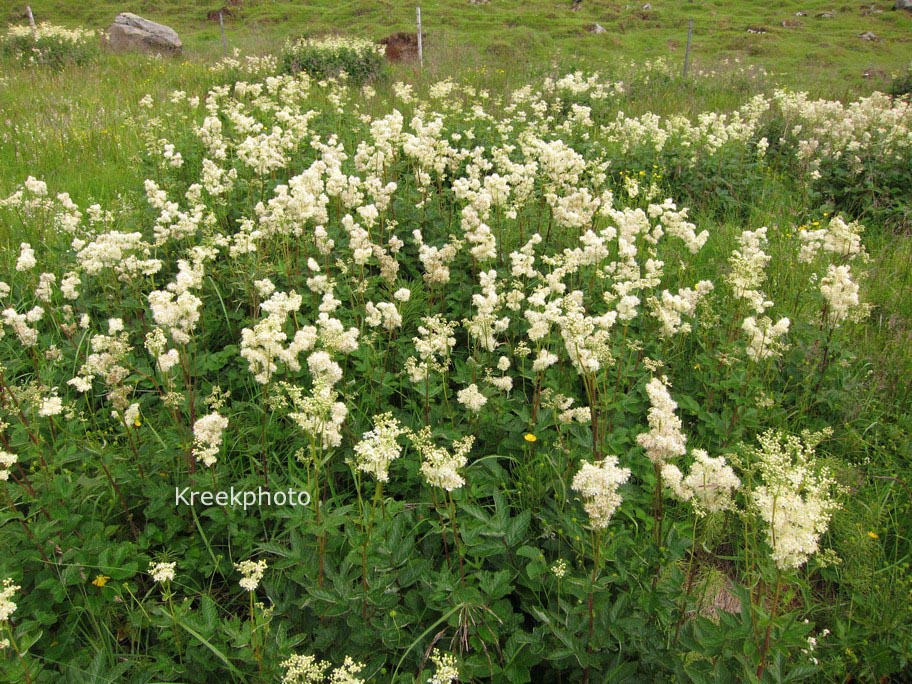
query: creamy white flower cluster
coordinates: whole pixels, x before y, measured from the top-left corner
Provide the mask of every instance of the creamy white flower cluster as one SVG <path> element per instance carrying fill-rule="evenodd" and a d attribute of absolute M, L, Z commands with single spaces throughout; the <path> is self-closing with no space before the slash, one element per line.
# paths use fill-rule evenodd
<path fill-rule="evenodd" d="M 686 437 L 681 431 L 682 423 L 675 413 L 678 405 L 672 398 L 664 381 L 654 377 L 647 385 L 646 389 L 651 405 L 647 415 L 650 430 L 637 436 L 637 443 L 644 448 L 649 459 L 658 466 L 663 466 L 670 458 L 684 455 L 686 451 Z"/>
<path fill-rule="evenodd" d="M 35 306 L 24 314 L 20 314 L 14 308 L 7 308 L 2 311 L 2 323 L 12 329 L 21 343 L 25 347 L 33 347 L 37 345 L 39 333 L 38 329 L 30 326 L 40 322 L 44 316 L 45 310 L 40 306 Z M 0 338 L 3 338 L 3 330 L 0 326 Z"/>
<path fill-rule="evenodd" d="M 235 570 L 242 574 L 242 579 L 239 581 L 240 587 L 249 592 L 255 591 L 259 585 L 268 566 L 265 560 L 256 561 L 250 560 L 246 560 L 234 564 Z"/>
<path fill-rule="evenodd" d="M 693 449 L 694 460 L 686 477 L 678 467 L 672 464 L 664 464 L 661 473 L 664 484 L 669 487 L 678 499 L 691 502 L 696 513 L 701 516 L 711 513 L 734 509 L 733 492 L 740 488 L 740 480 L 726 461 L 725 456 L 711 457 L 704 449 Z"/>
<path fill-rule="evenodd" d="M 67 382 L 79 392 L 85 393 L 91 390 L 93 377 L 100 377 L 109 389 L 108 398 L 116 411 L 125 411 L 130 403 L 128 398 L 129 388 L 123 384 L 130 374 L 129 358 L 132 348 L 129 342 L 129 334 L 123 330 L 123 323 L 118 319 L 112 319 L 109 323 L 109 335 L 93 335 L 90 344 L 91 352 L 76 377 Z"/>
<path fill-rule="evenodd" d="M 760 447 L 752 450 L 761 482 L 752 489 L 750 496 L 753 508 L 767 525 L 767 541 L 771 549 L 774 562 L 781 570 L 792 570 L 801 566 L 819 550 L 819 539 L 827 529 L 833 512 L 839 508 L 834 492 L 835 482 L 827 469 L 815 463 L 815 447 L 828 433 L 805 433 L 800 437 L 771 430 L 758 437 Z"/>
<path fill-rule="evenodd" d="M 430 427 L 426 426 L 418 432 L 409 431 L 409 436 L 422 458 L 420 472 L 430 486 L 437 487 L 450 491 L 460 488 L 465 484 L 465 480 L 459 470 L 467 464 L 467 456 L 475 441 L 475 437 L 470 435 L 454 441 L 452 445 L 452 451 L 436 445 Z"/>
<path fill-rule="evenodd" d="M 218 74 L 227 72 L 248 77 L 257 77 L 269 74 L 275 74 L 278 70 L 278 61 L 275 55 L 245 55 L 241 58 L 240 50 L 236 47 L 230 56 L 225 57 L 209 67 L 210 72 Z"/>
<path fill-rule="evenodd" d="M 667 337 L 677 334 L 690 332 L 691 324 L 683 320 L 684 316 L 692 317 L 695 313 L 699 302 L 714 289 L 712 282 L 706 280 L 698 282 L 694 289 L 686 288 L 680 289 L 677 294 L 673 294 L 667 290 L 663 291 L 660 298 L 650 297 L 647 301 L 653 315 L 659 322 L 661 326 L 660 335 Z"/>
<path fill-rule="evenodd" d="M 803 244 L 798 257 L 799 261 L 807 263 L 814 261 L 820 251 L 826 252 L 835 256 L 854 260 L 858 256 L 864 258 L 866 254 L 864 246 L 861 241 L 861 234 L 865 228 L 856 221 L 847 223 L 839 216 L 833 216 L 826 227 L 812 230 L 805 229 L 799 230 L 799 238 Z"/>
<path fill-rule="evenodd" d="M 228 419 L 216 412 L 214 412 L 197 419 L 193 426 L 194 440 L 193 451 L 194 457 L 209 468 L 217 462 L 216 456 L 223 440 L 223 433 L 228 425 Z"/>
<path fill-rule="evenodd" d="M 375 416 L 373 420 L 374 428 L 362 435 L 362 440 L 354 447 L 356 468 L 375 477 L 380 482 L 387 482 L 389 478 L 389 465 L 401 456 L 402 447 L 397 441 L 398 437 L 407 432 L 391 413 L 387 412 Z"/>
<path fill-rule="evenodd" d="M 811 178 L 819 176 L 820 169 L 826 161 L 846 160 L 855 173 L 863 172 L 867 160 L 873 157 L 905 163 L 912 150 L 912 104 L 901 98 L 893 98 L 883 93 L 876 93 L 847 104 L 834 100 L 810 100 L 807 94 L 776 90 L 772 98 L 787 123 L 787 136 L 795 141 L 799 157 Z"/>
<path fill-rule="evenodd" d="M 789 318 L 783 318 L 775 323 L 767 316 L 756 317 L 750 316 L 743 321 L 742 328 L 747 337 L 747 345 L 746 349 L 748 358 L 758 362 L 765 359 L 778 357 L 787 346 L 781 339 L 789 332 L 790 322 Z"/>
<path fill-rule="evenodd" d="M 267 384 L 278 369 L 277 361 L 281 360 L 292 370 L 301 369 L 297 358 L 300 352 L 310 351 L 316 340 L 316 329 L 310 326 L 298 331 L 289 347 L 284 346 L 287 336 L 283 329 L 288 317 L 299 309 L 303 300 L 300 295 L 293 291 L 289 293 L 281 292 L 273 292 L 269 299 L 261 304 L 260 308 L 269 314 L 252 328 L 243 328 L 241 335 L 241 356 L 249 363 L 249 369 L 259 384 Z"/>
<path fill-rule="evenodd" d="M 736 298 L 745 299 L 749 305 L 758 315 L 762 315 L 772 304 L 760 289 L 766 278 L 766 270 L 771 258 L 764 250 L 768 243 L 766 226 L 754 231 L 744 231 L 738 238 L 739 248 L 734 250 L 729 258 L 730 271 L 726 277 L 726 281 L 731 287 Z"/>
<path fill-rule="evenodd" d="M 72 29 L 40 21 L 36 26 L 28 26 L 12 25 L 7 30 L 7 36 L 21 38 L 31 38 L 36 41 L 50 39 L 73 44 L 86 43 L 97 39 L 97 32 L 89 29 L 77 28 Z"/>
<path fill-rule="evenodd" d="M 76 257 L 76 262 L 86 275 L 97 275 L 106 269 L 112 269 L 117 274 L 118 280 L 128 283 L 141 276 L 152 276 L 159 272 L 163 265 L 161 260 L 151 257 L 152 247 L 139 232 L 108 231 L 97 235 L 89 242 L 81 238 L 74 238 L 71 245 Z"/>
<path fill-rule="evenodd" d="M 440 314 L 432 316 L 426 316 L 422 318 L 422 325 L 418 326 L 419 335 L 413 338 L 417 356 L 411 356 L 406 360 L 405 369 L 411 381 L 416 384 L 424 384 L 428 379 L 431 372 L 446 373 L 450 363 L 450 355 L 456 343 L 454 335 L 456 324 L 447 320 Z"/>
<path fill-rule="evenodd" d="M 579 493 L 583 500 L 583 505 L 588 515 L 593 528 L 599 530 L 607 528 L 611 518 L 622 502 L 618 488 L 629 479 L 631 469 L 619 467 L 617 456 L 608 455 L 597 465 L 584 460 L 572 483 L 573 490 Z"/>
<path fill-rule="evenodd" d="M 18 462 L 18 455 L 0 449 L 0 481 L 8 481 L 11 467 Z"/>
<path fill-rule="evenodd" d="M 853 279 L 850 265 L 836 265 L 832 264 L 828 267 L 826 276 L 820 281 L 820 290 L 826 304 L 825 311 L 827 324 L 834 327 L 843 323 L 860 304 L 859 295 L 859 286 Z"/>
<path fill-rule="evenodd" d="M 426 684 L 452 684 L 459 680 L 459 674 L 456 657 L 453 654 L 439 651 L 435 648 L 431 653 L 430 658 L 435 667 L 435 673 L 428 679 Z"/>
<path fill-rule="evenodd" d="M 21 589 L 21 586 L 14 584 L 11 578 L 4 579 L 2 589 L 0 589 L 0 623 L 8 621 L 17 608 L 17 604 L 11 600 L 14 594 Z"/>
<path fill-rule="evenodd" d="M 303 388 L 284 383 L 280 383 L 291 401 L 292 409 L 287 416 L 306 434 L 314 440 L 323 448 L 338 447 L 342 442 L 341 427 L 349 413 L 345 403 L 338 401 L 339 395 L 328 377 L 318 377 L 314 382 L 310 395 L 305 395 Z M 341 368 L 338 375 L 341 377 Z"/>
<path fill-rule="evenodd" d="M 477 414 L 488 401 L 487 397 L 481 392 L 476 384 L 474 382 L 465 388 L 457 392 L 457 401 L 464 406 L 471 412 Z"/>
<path fill-rule="evenodd" d="M 744 145 L 755 139 L 763 123 L 763 116 L 770 108 L 770 101 L 760 95 L 753 98 L 739 109 L 729 114 L 712 112 L 702 112 L 694 123 L 679 114 L 663 120 L 660 116 L 650 113 L 635 117 L 627 117 L 624 112 L 618 112 L 614 121 L 601 128 L 602 138 L 620 146 L 624 154 L 634 149 L 647 147 L 659 153 L 671 142 L 685 148 L 700 150 L 702 154 L 713 154 L 729 143 Z M 699 156 L 694 155 L 685 161 L 695 165 Z"/>
<path fill-rule="evenodd" d="M 568 424 L 576 422 L 583 424 L 591 422 L 591 408 L 587 406 L 573 407 L 574 398 L 556 392 L 550 388 L 545 388 L 542 393 L 542 407 L 550 409 L 556 413 L 559 424 Z"/>
<path fill-rule="evenodd" d="M 176 575 L 175 571 L 176 567 L 176 562 L 159 562 L 151 565 L 148 572 L 156 583 L 163 583 L 173 581 Z"/>
<path fill-rule="evenodd" d="M 364 680 L 357 676 L 365 667 L 364 663 L 357 662 L 347 655 L 342 665 L 332 670 L 327 680 L 327 672 L 332 666 L 329 662 L 317 660 L 314 656 L 295 654 L 280 664 L 285 671 L 280 684 L 365 684 Z"/>
<path fill-rule="evenodd" d="M 472 303 L 476 310 L 476 314 L 465 322 L 465 326 L 470 335 L 486 351 L 493 352 L 499 345 L 496 336 L 504 332 L 509 325 L 509 316 L 497 316 L 502 300 L 497 290 L 497 271 L 491 270 L 479 273 L 478 278 L 481 292 L 473 294 Z"/>

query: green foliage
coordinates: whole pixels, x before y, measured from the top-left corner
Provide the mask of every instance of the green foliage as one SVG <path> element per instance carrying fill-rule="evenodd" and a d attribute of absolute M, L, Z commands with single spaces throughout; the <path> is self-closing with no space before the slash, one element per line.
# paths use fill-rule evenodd
<path fill-rule="evenodd" d="M 895 98 L 901 98 L 908 99 L 912 94 L 912 65 L 906 68 L 905 72 L 893 77 L 890 88 L 890 95 Z"/>

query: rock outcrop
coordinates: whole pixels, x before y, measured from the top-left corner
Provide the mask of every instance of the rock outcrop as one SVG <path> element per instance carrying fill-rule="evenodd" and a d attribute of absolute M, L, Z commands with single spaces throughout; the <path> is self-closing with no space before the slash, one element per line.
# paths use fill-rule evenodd
<path fill-rule="evenodd" d="M 167 26 L 153 22 L 131 13 L 122 13 L 117 15 L 107 34 L 107 44 L 114 51 L 138 51 L 170 55 L 176 55 L 181 53 L 182 45 L 177 33 Z"/>

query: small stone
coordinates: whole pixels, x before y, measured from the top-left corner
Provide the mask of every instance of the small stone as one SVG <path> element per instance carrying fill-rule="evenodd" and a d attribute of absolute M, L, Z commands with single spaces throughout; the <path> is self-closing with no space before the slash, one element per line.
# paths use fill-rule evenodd
<path fill-rule="evenodd" d="M 878 39 L 876 35 L 872 32 L 868 31 L 861 34 L 859 36 L 862 40 L 869 41 L 877 41 Z"/>

